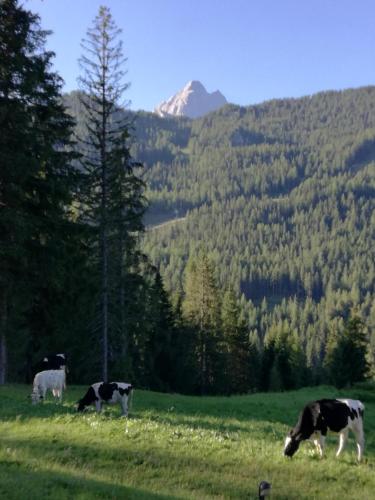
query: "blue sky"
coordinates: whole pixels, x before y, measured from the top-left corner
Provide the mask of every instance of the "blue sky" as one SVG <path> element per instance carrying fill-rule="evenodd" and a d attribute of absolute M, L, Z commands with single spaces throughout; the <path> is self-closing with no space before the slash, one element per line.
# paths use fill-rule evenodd
<path fill-rule="evenodd" d="M 99 5 L 108 5 L 116 22 L 121 29 L 127 63 L 128 79 L 131 84 L 126 96 L 131 102 L 131 108 L 151 110 L 161 101 L 171 96 L 190 80 L 200 80 L 209 92 L 219 89 L 230 102 L 247 105 L 274 98 L 302 96 L 324 90 L 349 88 L 375 84 L 375 0 L 106 0 L 22 0 L 27 8 L 40 14 L 43 28 L 53 30 L 54 34 L 49 38 L 48 47 L 56 52 L 55 67 L 66 83 L 65 90 L 77 89 L 78 65 L 77 61 L 81 53 L 80 42 L 98 11 Z"/>

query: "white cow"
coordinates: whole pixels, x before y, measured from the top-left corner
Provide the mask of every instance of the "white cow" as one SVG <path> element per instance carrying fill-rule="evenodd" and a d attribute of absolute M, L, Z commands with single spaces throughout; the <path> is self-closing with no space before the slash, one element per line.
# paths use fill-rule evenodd
<path fill-rule="evenodd" d="M 63 390 L 66 389 L 66 379 L 65 368 L 60 370 L 47 370 L 37 373 L 34 378 L 32 395 L 31 396 L 33 404 L 35 404 L 45 399 L 45 397 L 47 390 L 51 390 L 54 397 L 58 397 L 60 402 L 62 401 Z"/>

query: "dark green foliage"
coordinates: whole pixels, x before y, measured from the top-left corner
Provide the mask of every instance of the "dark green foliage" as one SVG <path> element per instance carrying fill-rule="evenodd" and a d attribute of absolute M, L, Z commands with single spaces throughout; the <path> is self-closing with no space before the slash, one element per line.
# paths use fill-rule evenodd
<path fill-rule="evenodd" d="M 261 361 L 261 365 L 259 385 L 259 389 L 262 391 L 267 391 L 270 386 L 270 377 L 273 369 L 273 379 L 277 375 L 276 371 L 276 367 L 274 368 L 275 362 L 274 364 L 275 358 L 275 342 L 272 340 L 265 345 L 263 351 Z"/>
<path fill-rule="evenodd" d="M 154 390 L 159 390 L 166 391 L 170 390 L 173 383 L 171 377 L 173 369 L 173 338 L 176 334 L 174 316 L 171 303 L 168 296 L 164 289 L 162 279 L 158 271 L 152 269 L 151 279 L 148 287 L 145 307 L 146 315 L 144 323 L 144 338 L 146 339 L 144 357 L 144 370 L 145 378 L 144 385 Z"/>
<path fill-rule="evenodd" d="M 266 341 L 261 358 L 260 388 L 265 391 L 269 390 L 274 391 L 289 390 L 310 385 L 312 384 L 312 378 L 311 369 L 308 368 L 305 356 L 292 333 L 286 329 L 282 329 L 272 337 Z"/>
<path fill-rule="evenodd" d="M 0 149 L 1 155 L 0 188 L 0 383 L 4 381 L 6 370 L 6 338 L 10 341 L 12 366 L 11 376 L 30 373 L 34 352 L 51 344 L 50 338 L 58 333 L 58 322 L 72 310 L 63 286 L 69 281 L 71 269 L 66 267 L 67 260 L 74 259 L 75 248 L 79 245 L 77 229 L 69 207 L 76 189 L 77 173 L 70 165 L 76 155 L 72 153 L 71 137 L 73 130 L 73 121 L 65 111 L 61 101 L 61 79 L 51 70 L 53 53 L 45 50 L 45 40 L 49 33 L 40 29 L 39 18 L 27 11 L 15 0 L 5 0 L 0 3 Z"/>
<path fill-rule="evenodd" d="M 172 338 L 171 352 L 172 356 L 171 387 L 173 391 L 181 393 L 194 394 L 199 386 L 199 372 L 198 361 L 196 355 L 197 331 L 193 325 L 189 325 L 183 317 L 182 306 L 183 299 L 181 294 L 177 294 L 173 305 L 174 325 L 174 334 Z"/>
<path fill-rule="evenodd" d="M 233 290 L 228 290 L 224 295 L 222 304 L 221 315 L 221 329 L 222 333 L 221 350 L 223 351 L 224 361 L 223 371 L 225 376 L 223 377 L 226 391 L 230 394 L 237 393 L 245 393 L 249 391 L 250 385 L 250 364 L 254 363 L 255 352 L 249 344 L 247 325 L 241 316 L 239 304 Z"/>
<path fill-rule="evenodd" d="M 326 363 L 331 382 L 338 388 L 342 388 L 346 386 L 351 386 L 355 383 L 365 381 L 369 374 L 369 364 L 367 359 L 368 347 L 369 343 L 367 334 L 362 320 L 357 316 L 352 316 L 347 322 L 342 333 L 335 332 L 335 337 L 332 341 L 330 348 L 327 354 Z"/>
<path fill-rule="evenodd" d="M 186 320 L 196 331 L 196 354 L 198 366 L 199 388 L 200 393 L 203 394 L 214 391 L 220 382 L 220 373 L 223 365 L 223 361 L 219 347 L 220 339 L 220 298 L 212 264 L 205 252 L 200 252 L 198 256 L 190 259 L 187 267 L 185 281 L 185 296 L 183 304 L 183 309 Z"/>

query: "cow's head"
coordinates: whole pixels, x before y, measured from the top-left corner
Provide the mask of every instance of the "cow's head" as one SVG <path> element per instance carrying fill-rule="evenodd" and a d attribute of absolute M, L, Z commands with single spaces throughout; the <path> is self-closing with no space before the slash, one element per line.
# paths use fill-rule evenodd
<path fill-rule="evenodd" d="M 36 391 L 33 391 L 31 395 L 31 398 L 32 404 L 37 404 L 37 403 L 42 401 L 43 400 L 43 396 Z"/>
<path fill-rule="evenodd" d="M 300 434 L 295 434 L 293 429 L 292 429 L 286 438 L 284 448 L 284 456 L 292 457 L 298 449 L 302 439 L 299 435 Z"/>
<path fill-rule="evenodd" d="M 90 406 L 92 404 L 98 399 L 92 386 L 90 386 L 84 397 L 80 399 L 77 403 L 77 410 L 78 412 L 82 412 L 84 411 L 86 407 Z"/>
<path fill-rule="evenodd" d="M 83 412 L 86 408 L 87 405 L 85 403 L 82 399 L 77 402 L 77 411 L 79 412 Z"/>

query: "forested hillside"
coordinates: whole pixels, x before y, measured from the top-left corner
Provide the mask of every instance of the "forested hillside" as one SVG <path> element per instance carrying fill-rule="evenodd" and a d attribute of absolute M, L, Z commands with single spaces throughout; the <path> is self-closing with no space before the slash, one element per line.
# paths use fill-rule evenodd
<path fill-rule="evenodd" d="M 230 286 L 237 292 L 253 339 L 262 344 L 264 336 L 287 329 L 298 335 L 310 363 L 322 357 L 330 330 L 348 316 L 350 309 L 355 307 L 365 320 L 375 343 L 375 246 L 375 86 L 339 92 L 327 92 L 299 99 L 275 100 L 247 108 L 230 105 L 199 120 L 162 119 L 150 114 L 140 114 L 135 122 L 137 140 L 132 153 L 147 166 L 145 176 L 151 208 L 146 222 L 153 223 L 177 218 L 176 223 L 163 225 L 147 232 L 144 243 L 145 251 L 159 268 L 168 288 L 174 292 L 184 289 L 184 269 L 188 258 L 202 248 L 214 263 L 216 276 L 222 288 Z"/>
<path fill-rule="evenodd" d="M 145 222 L 148 227 L 143 246 L 145 252 L 159 269 L 167 287 L 173 294 L 184 297 L 186 290 L 184 272 L 188 259 L 203 251 L 214 265 L 215 277 L 222 289 L 232 288 L 238 297 L 242 320 L 247 324 L 250 339 L 259 349 L 266 341 L 285 333 L 303 348 L 309 365 L 319 365 L 324 357 L 330 332 L 340 330 L 353 308 L 365 321 L 375 350 L 375 248 L 375 86 L 351 90 L 326 92 L 298 99 L 275 100 L 248 107 L 229 105 L 200 119 L 162 118 L 150 113 L 128 114 L 134 126 L 135 137 L 132 154 L 145 165 L 144 177 L 150 206 Z M 76 94 L 67 97 L 72 109 L 76 104 Z M 82 121 L 82 114 L 76 109 L 75 116 Z"/>

